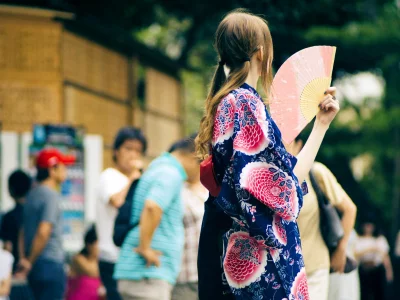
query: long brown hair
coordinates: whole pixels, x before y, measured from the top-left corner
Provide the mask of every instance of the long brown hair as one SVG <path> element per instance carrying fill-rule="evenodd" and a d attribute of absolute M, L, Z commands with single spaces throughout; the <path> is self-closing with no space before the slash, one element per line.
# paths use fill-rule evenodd
<path fill-rule="evenodd" d="M 253 15 L 241 9 L 229 13 L 221 22 L 218 27 L 216 32 L 214 46 L 219 55 L 220 61 L 216 69 L 206 101 L 205 106 L 205 113 L 201 121 L 199 133 L 196 139 L 196 151 L 198 156 L 203 159 L 209 154 L 209 149 L 213 134 L 214 120 L 217 109 L 221 99 L 233 90 L 241 86 L 246 80 L 249 74 L 250 68 L 250 58 L 263 46 L 263 61 L 261 75 L 261 82 L 266 95 L 272 83 L 272 72 L 273 48 L 271 35 L 266 21 L 260 17 Z M 225 64 L 230 70 L 228 77 L 226 77 L 224 69 Z"/>

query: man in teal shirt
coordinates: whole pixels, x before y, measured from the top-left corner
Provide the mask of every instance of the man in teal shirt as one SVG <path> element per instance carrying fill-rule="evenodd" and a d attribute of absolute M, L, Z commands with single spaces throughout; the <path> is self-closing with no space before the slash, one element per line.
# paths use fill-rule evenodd
<path fill-rule="evenodd" d="M 127 236 L 121 249 L 119 258 L 113 275 L 118 282 L 118 289 L 123 300 L 138 300 L 143 299 L 170 300 L 172 289 L 180 270 L 182 252 L 184 243 L 183 208 L 181 197 L 181 192 L 184 181 L 192 176 L 196 176 L 199 165 L 195 153 L 194 140 L 191 138 L 176 142 L 169 153 L 165 153 L 153 161 L 141 178 L 134 195 L 131 223 L 140 222 L 138 226 L 131 230 Z"/>

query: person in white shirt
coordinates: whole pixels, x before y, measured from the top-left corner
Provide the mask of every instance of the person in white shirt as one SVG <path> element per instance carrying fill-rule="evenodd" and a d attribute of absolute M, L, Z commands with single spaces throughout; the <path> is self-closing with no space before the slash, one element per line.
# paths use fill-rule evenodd
<path fill-rule="evenodd" d="M 7 300 L 10 293 L 11 287 L 12 272 L 14 259 L 13 255 L 9 252 L 5 250 L 3 250 L 3 243 L 0 239 L 0 300 Z"/>
<path fill-rule="evenodd" d="M 374 224 L 370 222 L 364 222 L 362 229 L 362 233 L 357 240 L 355 247 L 355 256 L 359 263 L 359 267 L 361 290 L 361 300 L 367 299 L 376 300 L 384 299 L 386 290 L 386 284 L 393 281 L 393 272 L 389 255 L 389 245 L 386 239 L 383 235 L 375 236 L 374 234 L 376 230 Z"/>
<path fill-rule="evenodd" d="M 113 239 L 114 222 L 118 213 L 118 208 L 124 204 L 127 193 L 133 181 L 140 177 L 143 164 L 142 159 L 147 147 L 147 141 L 140 129 L 132 127 L 125 127 L 120 130 L 116 136 L 113 147 L 113 153 L 114 167 L 104 170 L 100 177 L 97 194 L 98 201 L 97 205 L 96 224 L 97 232 L 99 243 L 99 264 L 100 276 L 107 293 L 107 300 L 120 300 L 121 298 L 118 293 L 117 288 L 117 284 L 113 277 L 115 263 L 118 259 L 119 251 L 118 247 L 114 244 Z"/>

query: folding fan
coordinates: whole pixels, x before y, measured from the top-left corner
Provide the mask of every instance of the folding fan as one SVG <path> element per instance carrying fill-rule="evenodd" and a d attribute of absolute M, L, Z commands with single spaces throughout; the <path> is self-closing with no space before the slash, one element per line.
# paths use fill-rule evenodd
<path fill-rule="evenodd" d="M 275 76 L 271 88 L 270 107 L 271 115 L 282 133 L 282 138 L 285 143 L 290 144 L 311 120 L 315 117 L 319 110 L 318 106 L 325 96 L 324 92 L 330 87 L 336 47 L 326 46 L 315 46 L 301 50 L 293 55 L 280 67 Z"/>

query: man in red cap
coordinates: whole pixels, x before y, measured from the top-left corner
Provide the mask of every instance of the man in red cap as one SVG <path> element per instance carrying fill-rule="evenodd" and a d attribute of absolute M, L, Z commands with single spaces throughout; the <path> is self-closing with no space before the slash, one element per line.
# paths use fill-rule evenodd
<path fill-rule="evenodd" d="M 76 158 L 64 155 L 56 149 L 44 149 L 38 154 L 36 164 L 38 185 L 28 193 L 24 209 L 23 224 L 20 235 L 20 271 L 28 275 L 28 283 L 32 290 L 35 299 L 46 300 L 62 300 L 64 296 L 66 280 L 66 275 L 64 269 L 64 252 L 62 248 L 62 236 L 61 211 L 59 207 L 59 188 L 62 182 L 65 181 L 67 174 L 66 166 L 74 163 Z"/>

